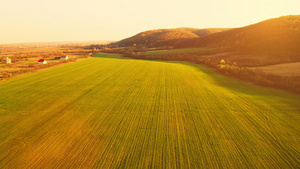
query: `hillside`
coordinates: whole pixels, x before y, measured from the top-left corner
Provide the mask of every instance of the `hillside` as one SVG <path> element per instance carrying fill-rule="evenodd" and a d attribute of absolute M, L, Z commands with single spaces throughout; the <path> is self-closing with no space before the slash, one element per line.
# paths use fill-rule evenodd
<path fill-rule="evenodd" d="M 216 53 L 229 52 L 231 53 L 223 57 L 223 53 L 219 59 L 225 59 L 232 62 L 237 61 L 240 65 L 247 66 L 259 66 L 295 62 L 300 62 L 299 52 L 300 54 L 300 15 L 290 15 L 266 20 L 258 23 L 243 27 L 230 29 L 216 28 L 207 29 L 185 28 L 166 29 L 142 32 L 134 36 L 120 41 L 115 44 L 118 46 L 131 46 L 134 44 L 150 47 L 158 47 L 171 46 L 174 48 L 197 48 L 202 47 L 217 48 Z"/>
<path fill-rule="evenodd" d="M 209 28 L 207 29 L 201 29 L 195 30 L 192 32 L 196 34 L 200 37 L 198 38 L 204 37 L 208 35 L 209 35 L 216 33 L 221 32 L 232 29 L 230 28 Z"/>
<path fill-rule="evenodd" d="M 200 38 L 190 39 L 178 41 L 172 41 L 170 44 L 175 47 L 179 48 L 186 47 L 203 47 L 207 46 L 227 48 L 229 50 L 234 51 L 238 51 L 246 53 L 285 53 L 294 54 L 300 52 L 300 15 L 295 15 L 291 16 L 285 16 L 271 19 L 255 24 L 240 28 L 237 28 L 213 34 Z"/>
<path fill-rule="evenodd" d="M 149 47 L 158 46 L 165 44 L 166 41 L 184 39 L 191 39 L 203 37 L 214 33 L 223 31 L 228 29 L 218 28 L 207 29 L 187 28 L 176 28 L 172 29 L 165 29 L 151 30 L 143 32 L 140 33 L 136 35 L 122 40 L 114 44 L 121 47 L 126 46 L 132 46 L 133 44 L 145 46 Z"/>

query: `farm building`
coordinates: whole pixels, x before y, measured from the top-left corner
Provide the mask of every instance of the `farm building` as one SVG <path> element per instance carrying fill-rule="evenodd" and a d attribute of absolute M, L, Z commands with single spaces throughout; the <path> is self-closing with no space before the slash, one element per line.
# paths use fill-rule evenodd
<path fill-rule="evenodd" d="M 54 60 L 61 60 L 61 57 L 55 57 Z"/>
<path fill-rule="evenodd" d="M 61 60 L 68 60 L 69 59 L 67 55 L 62 55 L 60 59 Z"/>
<path fill-rule="evenodd" d="M 44 59 L 40 59 L 38 62 L 38 64 L 47 64 L 47 61 Z"/>
<path fill-rule="evenodd" d="M 11 59 L 10 59 L 7 57 L 6 57 L 2 59 L 2 63 L 4 64 L 8 64 L 11 63 Z"/>

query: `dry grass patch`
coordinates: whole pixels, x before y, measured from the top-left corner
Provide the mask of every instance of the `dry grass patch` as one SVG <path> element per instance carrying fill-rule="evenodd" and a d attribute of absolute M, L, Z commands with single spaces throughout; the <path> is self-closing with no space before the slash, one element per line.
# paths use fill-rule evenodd
<path fill-rule="evenodd" d="M 295 62 L 297 63 L 289 63 L 273 65 L 260 67 L 255 67 L 249 68 L 255 71 L 261 71 L 265 73 L 277 75 L 282 76 L 296 76 L 300 77 L 300 62 Z"/>

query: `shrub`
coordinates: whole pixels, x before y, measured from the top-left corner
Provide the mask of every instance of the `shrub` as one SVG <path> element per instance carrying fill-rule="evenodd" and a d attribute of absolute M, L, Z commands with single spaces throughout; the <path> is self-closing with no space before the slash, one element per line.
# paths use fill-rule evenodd
<path fill-rule="evenodd" d="M 1 76 L 4 78 L 9 78 L 13 75 L 10 73 L 5 73 Z"/>

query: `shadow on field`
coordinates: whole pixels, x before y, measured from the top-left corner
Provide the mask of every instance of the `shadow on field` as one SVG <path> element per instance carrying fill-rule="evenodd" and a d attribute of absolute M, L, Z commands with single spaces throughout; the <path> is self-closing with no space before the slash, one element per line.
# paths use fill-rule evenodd
<path fill-rule="evenodd" d="M 274 95 L 283 97 L 287 97 L 287 94 L 290 98 L 291 96 L 292 95 L 297 96 L 292 93 L 285 91 L 284 91 L 277 89 L 269 88 L 265 87 L 257 86 L 253 84 L 241 81 L 232 77 L 228 77 L 220 74 L 213 69 L 205 66 L 206 65 L 199 65 L 191 63 L 185 62 L 176 62 L 193 67 L 209 75 L 213 79 L 215 83 L 229 90 L 249 95 L 264 96 L 274 96 Z"/>
<path fill-rule="evenodd" d="M 121 55 L 123 54 L 118 54 L 104 53 L 98 53 L 92 57 L 97 58 L 104 58 L 119 59 L 129 59 L 131 58 L 126 58 Z"/>

